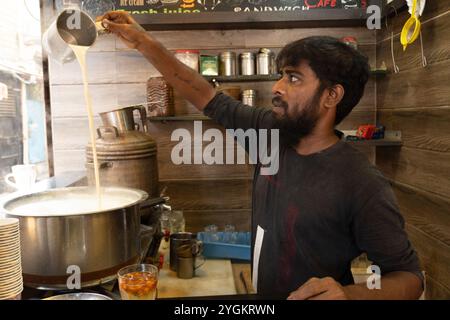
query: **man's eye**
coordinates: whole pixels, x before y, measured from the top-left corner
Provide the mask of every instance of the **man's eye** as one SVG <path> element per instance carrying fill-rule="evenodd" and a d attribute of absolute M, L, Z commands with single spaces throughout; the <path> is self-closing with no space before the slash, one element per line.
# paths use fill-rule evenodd
<path fill-rule="evenodd" d="M 294 75 L 289 75 L 288 77 L 290 82 L 294 82 L 299 81 L 299 78 Z"/>

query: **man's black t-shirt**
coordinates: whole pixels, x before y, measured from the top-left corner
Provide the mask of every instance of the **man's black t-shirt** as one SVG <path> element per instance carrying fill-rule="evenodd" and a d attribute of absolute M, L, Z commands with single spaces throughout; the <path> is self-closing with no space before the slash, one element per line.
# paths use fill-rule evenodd
<path fill-rule="evenodd" d="M 409 241 L 404 228 L 404 221 L 399 211 L 391 186 L 376 167 L 369 163 L 366 156 L 341 140 L 332 146 L 320 152 L 305 156 L 300 155 L 292 148 L 280 146 L 279 153 L 279 171 L 273 175 L 260 175 L 261 164 L 256 165 L 252 204 L 252 248 L 254 245 L 256 230 L 259 225 L 265 231 L 259 260 L 257 290 L 261 294 L 276 294 L 287 295 L 296 289 L 311 277 L 332 277 L 343 285 L 352 284 L 351 261 L 365 251 L 372 263 L 380 268 L 381 275 L 394 271 L 410 271 L 422 279 L 418 258 Z M 203 112 L 228 129 L 270 129 L 274 119 L 270 109 L 249 107 L 223 94 L 217 94 Z"/>

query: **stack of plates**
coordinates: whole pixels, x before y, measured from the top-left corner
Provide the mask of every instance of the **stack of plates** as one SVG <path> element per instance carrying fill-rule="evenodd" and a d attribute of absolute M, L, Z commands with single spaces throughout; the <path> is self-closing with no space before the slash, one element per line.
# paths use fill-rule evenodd
<path fill-rule="evenodd" d="M 0 218 L 0 300 L 5 299 L 13 299 L 20 295 L 23 289 L 23 284 L 21 263 L 20 244 L 19 220 L 14 218 Z"/>

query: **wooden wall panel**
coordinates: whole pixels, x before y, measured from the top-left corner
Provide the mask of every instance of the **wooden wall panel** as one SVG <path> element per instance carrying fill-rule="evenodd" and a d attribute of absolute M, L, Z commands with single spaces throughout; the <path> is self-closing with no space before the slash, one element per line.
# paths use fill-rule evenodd
<path fill-rule="evenodd" d="M 427 274 L 426 279 L 426 296 L 425 294 L 426 299 L 431 300 L 449 300 L 450 298 L 450 289 L 444 286 L 433 278 Z"/>
<path fill-rule="evenodd" d="M 404 108 L 434 106 L 450 106 L 450 86 L 447 84 L 450 77 L 450 59 L 442 62 L 431 65 L 426 68 L 421 68 L 409 70 L 396 74 L 392 74 L 384 78 L 380 78 L 377 84 L 377 109 L 392 108 Z"/>
<path fill-rule="evenodd" d="M 51 99 L 52 117 L 59 118 L 87 117 L 86 105 L 83 90 L 83 85 L 78 84 L 76 85 L 63 85 L 53 86 L 51 92 Z M 117 84 L 90 84 L 89 86 L 92 99 L 92 105 L 94 114 L 115 109 L 118 105 L 117 88 Z"/>
<path fill-rule="evenodd" d="M 396 147 L 388 147 L 378 148 L 377 153 L 377 164 L 390 179 L 406 184 L 411 185 L 430 192 L 438 194 L 448 198 L 450 187 L 450 153 L 444 153 L 417 149 L 403 146 L 401 149 Z"/>
<path fill-rule="evenodd" d="M 367 111 L 363 111 L 353 110 L 336 128 L 339 130 L 355 130 L 357 129 L 359 125 L 366 124 L 374 124 L 375 122 L 375 117 L 376 115 L 374 109 L 373 111 L 365 110 Z"/>
<path fill-rule="evenodd" d="M 147 83 L 148 78 L 161 76 L 159 72 L 150 64 L 142 54 L 136 51 L 119 51 L 115 53 L 117 73 L 116 74 L 115 81 L 119 83 Z"/>
<path fill-rule="evenodd" d="M 251 209 L 229 209 L 227 210 L 184 210 L 184 214 L 186 221 L 186 225 L 190 227 L 188 231 L 193 232 L 199 232 L 204 231 L 204 227 L 210 224 L 216 224 L 220 230 L 224 230 L 225 224 L 230 224 L 235 226 L 237 231 L 251 231 Z"/>
<path fill-rule="evenodd" d="M 80 150 L 84 149 L 90 140 L 88 124 L 88 117 L 80 118 L 55 118 L 53 121 L 53 144 L 54 150 L 71 150 L 73 149 Z M 94 117 L 94 124 L 96 128 L 101 125 L 100 117 Z"/>
<path fill-rule="evenodd" d="M 379 123 L 383 124 L 388 128 L 395 130 L 402 130 L 402 135 L 403 145 L 412 148 L 444 152 L 450 152 L 450 132 L 449 128 L 450 118 L 450 106 L 444 107 L 429 107 L 419 108 L 389 109 L 379 110 L 377 115 Z"/>
<path fill-rule="evenodd" d="M 88 75 L 89 83 L 91 84 L 98 83 L 96 84 L 115 83 L 117 74 L 116 69 L 116 60 L 114 52 L 88 52 L 87 57 Z M 82 84 L 82 78 L 80 66 L 76 60 L 62 65 L 59 64 L 50 59 L 49 61 L 50 73 L 50 85 L 69 84 Z"/>
<path fill-rule="evenodd" d="M 400 33 L 406 20 L 411 16 L 404 8 L 402 11 L 398 13 L 398 16 L 393 16 L 388 18 L 388 29 L 385 24 L 382 25 L 382 29 L 377 33 L 377 43 L 390 37 L 392 30 L 395 36 Z M 427 1 L 421 20 L 423 25 L 426 25 L 428 20 L 433 19 L 437 16 L 443 15 L 450 10 L 450 2 L 446 1 L 434 0 L 436 1 Z M 394 12 L 393 10 L 389 12 Z"/>
<path fill-rule="evenodd" d="M 420 41 L 418 40 L 404 52 L 399 42 L 399 33 L 408 15 L 406 10 L 393 20 L 389 19 L 389 25 L 394 27 L 394 53 L 400 72 L 396 74 L 391 73 L 377 80 L 377 120 L 389 129 L 402 131 L 403 147 L 377 148 L 376 163 L 386 176 L 392 180 L 401 211 L 405 217 L 409 236 L 418 253 L 427 276 L 427 287 L 426 298 L 431 299 L 450 299 L 450 293 L 450 166 L 450 126 L 448 125 L 450 116 L 450 91 L 449 87 L 450 71 L 450 29 L 449 18 L 450 1 L 433 1 L 427 3 L 422 21 L 422 35 L 425 55 L 428 61 L 428 67 L 422 67 Z M 384 61 L 392 73 L 391 48 L 387 32 L 384 28 L 377 36 L 377 65 Z"/>
<path fill-rule="evenodd" d="M 206 180 L 160 180 L 161 188 L 167 187 L 167 193 L 171 199 L 170 203 L 174 209 L 187 210 L 206 210 L 251 209 L 251 199 L 252 181 L 248 179 L 225 179 L 221 180 L 217 179 L 208 179 Z"/>
<path fill-rule="evenodd" d="M 437 281 L 443 286 L 450 289 L 443 284 L 447 283 L 448 284 L 450 280 L 450 265 L 448 262 L 450 258 L 450 247 L 439 241 L 436 241 L 423 232 L 413 226 L 406 224 L 406 231 L 407 231 L 411 242 L 418 252 L 422 267 L 431 277 Z"/>
<path fill-rule="evenodd" d="M 450 27 L 450 16 L 447 14 L 446 16 L 438 19 L 428 21 L 422 25 L 422 33 L 424 54 L 429 65 L 450 59 L 450 49 L 448 45 L 450 42 L 450 32 L 448 31 Z M 394 55 L 396 63 L 401 71 L 405 71 L 410 69 L 422 67 L 421 49 L 420 40 L 415 41 L 414 43 L 408 46 L 406 51 L 403 51 L 403 48 L 400 42 L 400 36 L 399 34 L 394 37 Z M 377 59 L 380 63 L 384 61 L 391 72 L 392 72 L 391 42 L 390 38 L 382 41 L 377 44 Z"/>
<path fill-rule="evenodd" d="M 76 150 L 72 149 L 73 150 L 54 150 L 55 162 L 55 175 L 62 174 L 60 173 L 71 171 L 82 171 L 86 170 L 85 165 L 85 149 Z"/>
<path fill-rule="evenodd" d="M 124 84 L 117 84 L 118 89 L 116 93 L 117 96 L 118 106 L 117 108 L 125 107 L 133 105 L 137 105 L 141 104 L 145 106 L 147 102 L 146 83 Z"/>
<path fill-rule="evenodd" d="M 183 49 L 220 49 L 230 50 L 230 48 L 259 48 L 261 47 L 274 48 L 283 46 L 288 43 L 308 36 L 319 35 L 326 35 L 339 38 L 351 35 L 357 38 L 359 43 L 364 44 L 374 44 L 376 40 L 375 32 L 366 29 L 362 27 L 360 28 L 303 28 L 263 30 L 252 29 L 244 30 L 186 30 L 182 32 L 176 31 L 154 31 L 150 32 L 153 36 L 170 50 Z M 116 50 L 130 50 L 120 41 L 116 41 Z"/>
<path fill-rule="evenodd" d="M 397 182 L 393 182 L 393 189 L 398 200 L 401 211 L 407 222 L 436 240 L 442 242 L 448 246 L 450 246 L 450 199 L 443 197 Z"/>
<path fill-rule="evenodd" d="M 191 133 L 192 143 L 199 143 L 203 137 L 195 137 L 193 133 L 194 131 L 194 122 L 169 122 L 165 123 L 151 122 L 149 129 L 149 133 L 154 137 L 158 145 L 158 162 L 160 179 L 166 180 L 175 179 L 201 179 L 206 177 L 219 179 L 228 178 L 243 178 L 250 179 L 253 175 L 253 166 L 249 164 L 247 158 L 246 164 L 238 165 L 209 165 L 205 164 L 201 165 L 186 164 L 174 165 L 171 159 L 171 154 L 173 147 L 179 143 L 178 141 L 171 141 L 171 135 L 173 131 L 179 128 L 183 128 L 187 130 Z M 220 129 L 225 138 L 225 132 L 220 126 L 216 125 L 211 121 L 202 121 L 203 132 L 214 127 Z M 224 141 L 224 150 L 223 152 L 224 158 L 227 152 L 232 152 L 236 155 L 237 153 L 235 145 L 226 147 L 226 141 Z M 211 142 L 202 142 L 203 148 Z M 192 158 L 194 155 L 194 150 L 191 148 Z"/>

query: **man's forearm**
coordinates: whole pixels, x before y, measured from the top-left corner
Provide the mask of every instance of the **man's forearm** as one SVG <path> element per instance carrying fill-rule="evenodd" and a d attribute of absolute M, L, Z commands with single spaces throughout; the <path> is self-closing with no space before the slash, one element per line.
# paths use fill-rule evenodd
<path fill-rule="evenodd" d="M 180 61 L 168 50 L 159 42 L 147 34 L 143 34 L 141 39 L 137 48 L 162 75 L 168 83 L 178 91 L 183 97 L 194 105 L 197 109 L 202 110 L 215 95 L 215 90 L 199 73 L 185 65 Z"/>
<path fill-rule="evenodd" d="M 366 283 L 351 285 L 344 287 L 345 294 L 352 300 L 372 300 L 376 299 L 385 300 L 414 300 L 419 298 L 422 292 L 422 284 L 419 278 L 411 272 L 393 272 L 381 277 L 381 289 L 369 289 L 366 284 Z"/>

